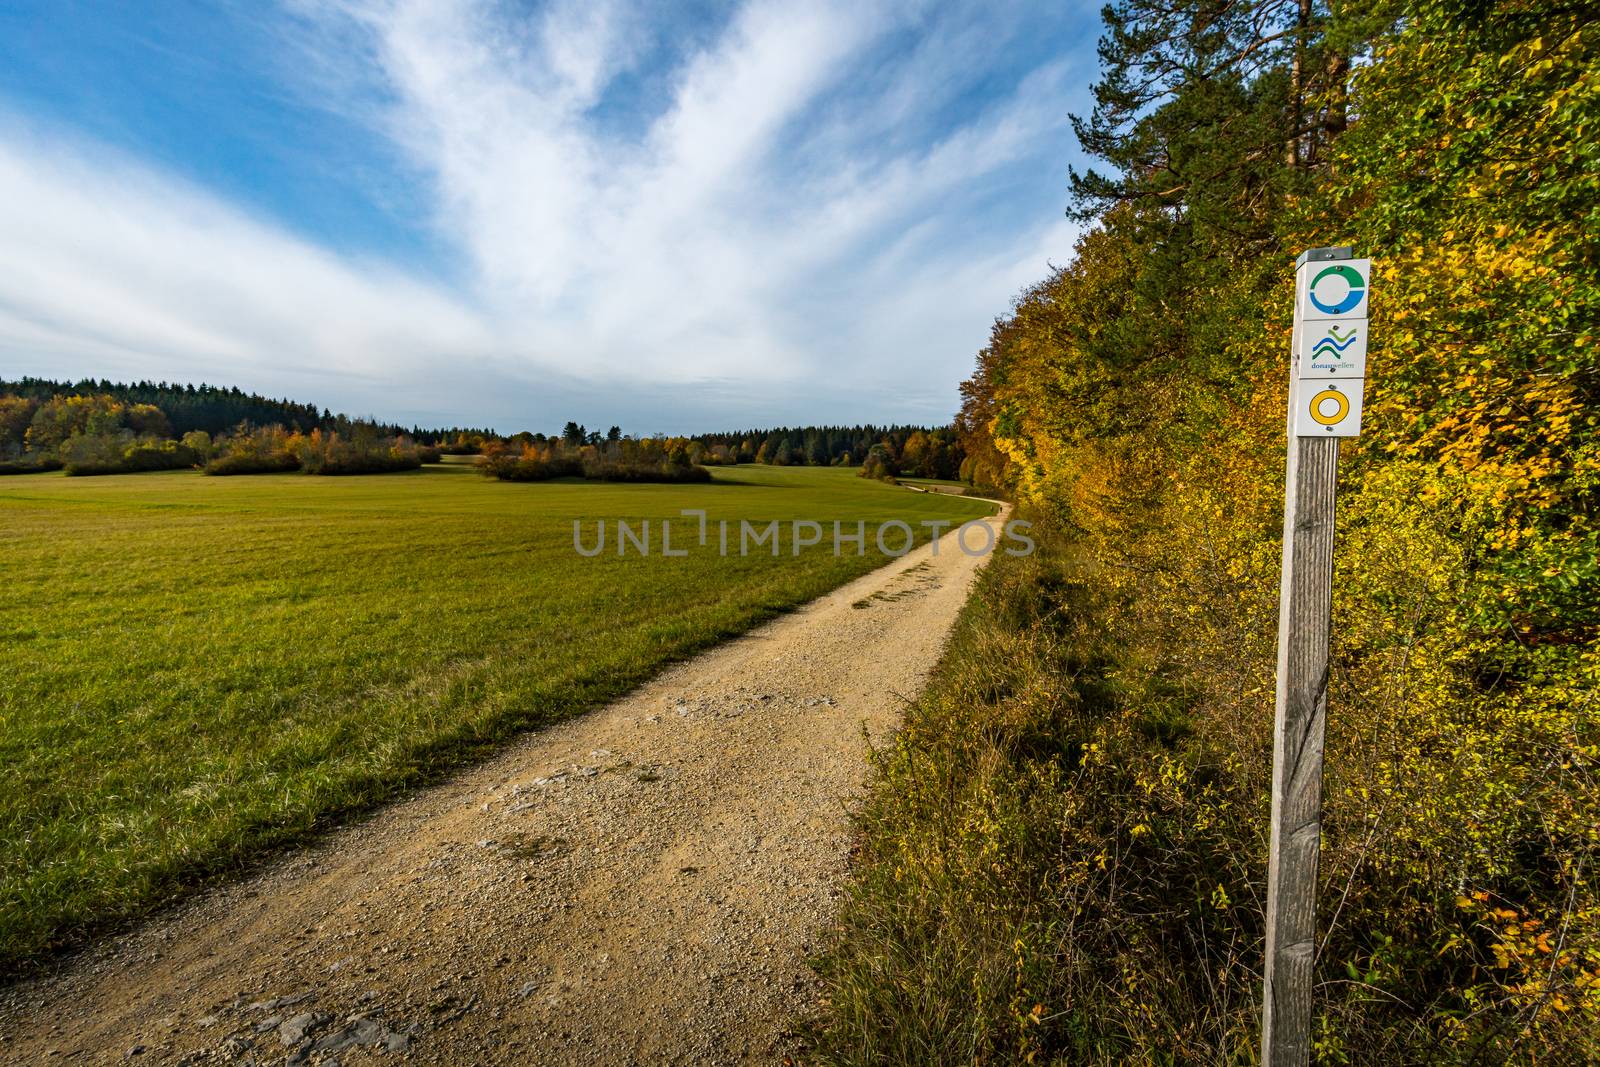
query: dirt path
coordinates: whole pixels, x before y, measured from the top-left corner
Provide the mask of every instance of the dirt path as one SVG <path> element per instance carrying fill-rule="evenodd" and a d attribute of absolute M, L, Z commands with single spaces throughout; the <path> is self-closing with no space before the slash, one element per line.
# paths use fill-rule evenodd
<path fill-rule="evenodd" d="M 459 1064 L 780 1062 L 795 1042 L 787 1026 L 815 1003 L 817 984 L 805 961 L 820 945 L 845 875 L 850 832 L 845 807 L 866 779 L 863 728 L 880 743 L 933 666 L 980 562 L 959 551 L 951 533 L 934 556 L 927 547 L 663 675 L 620 702 L 521 740 L 487 762 L 334 834 L 240 883 L 219 890 L 71 961 L 61 972 L 0 991 L 0 1063 L 357 1064 L 376 1062 Z"/>

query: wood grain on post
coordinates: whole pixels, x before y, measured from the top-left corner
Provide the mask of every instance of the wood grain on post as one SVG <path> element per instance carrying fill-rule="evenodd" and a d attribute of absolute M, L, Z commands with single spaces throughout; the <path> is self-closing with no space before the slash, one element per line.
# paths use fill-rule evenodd
<path fill-rule="evenodd" d="M 1276 693 L 1271 838 L 1266 926 L 1266 953 L 1261 1060 L 1272 1067 L 1310 1063 L 1315 925 L 1333 573 L 1338 440 L 1290 437 L 1288 452 Z"/>

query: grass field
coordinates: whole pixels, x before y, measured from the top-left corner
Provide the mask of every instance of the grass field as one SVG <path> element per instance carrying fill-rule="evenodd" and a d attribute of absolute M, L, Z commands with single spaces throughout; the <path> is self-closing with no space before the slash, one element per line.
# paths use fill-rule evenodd
<path fill-rule="evenodd" d="M 958 480 L 937 478 L 919 477 L 903 477 L 896 478 L 899 484 L 918 487 L 938 486 L 959 489 L 967 489 L 967 484 Z"/>
<path fill-rule="evenodd" d="M 664 665 L 809 599 L 883 562 L 879 555 L 834 557 L 828 544 L 799 555 L 719 558 L 712 549 L 677 558 L 604 555 L 585 560 L 573 552 L 572 521 L 622 518 L 677 519 L 680 508 L 706 508 L 711 518 L 848 520 L 964 519 L 990 513 L 983 502 L 907 491 L 827 468 L 728 467 L 709 485 L 508 484 L 484 480 L 460 464 L 401 474 L 344 479 L 283 475 L 212 479 L 189 471 L 74 480 L 50 473 L 0 481 L 0 971 L 13 969 L 86 932 L 138 913 L 244 861 L 486 750 L 511 733 L 551 722 L 621 694 Z M 690 526 L 674 527 L 675 545 L 691 542 Z"/>

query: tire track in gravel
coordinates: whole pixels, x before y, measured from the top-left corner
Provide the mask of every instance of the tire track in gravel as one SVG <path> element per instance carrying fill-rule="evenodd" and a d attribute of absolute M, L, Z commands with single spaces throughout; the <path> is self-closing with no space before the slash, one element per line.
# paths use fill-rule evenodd
<path fill-rule="evenodd" d="M 820 987 L 806 960 L 821 947 L 847 872 L 850 803 L 866 781 L 865 738 L 881 743 L 926 680 L 982 561 L 959 551 L 953 534 L 747 634 L 671 669 L 616 703 L 518 740 L 483 763 L 331 834 L 242 881 L 220 888 L 65 962 L 58 971 L 0 990 L 0 1063 L 323 1064 L 771 1063 L 796 1048 L 790 1025 L 815 1007 Z"/>

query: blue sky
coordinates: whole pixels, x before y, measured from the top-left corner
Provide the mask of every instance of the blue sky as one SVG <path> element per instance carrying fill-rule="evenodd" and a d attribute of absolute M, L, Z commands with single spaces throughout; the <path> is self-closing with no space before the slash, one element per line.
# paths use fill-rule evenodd
<path fill-rule="evenodd" d="M 1064 219 L 1066 166 L 1080 158 L 1067 117 L 1087 109 L 1097 31 L 1095 4 L 524 2 L 520 0 L 291 0 L 268 2 L 9 0 L 0 5 L 0 373 L 221 382 L 405 422 L 548 429 L 570 418 L 647 434 L 778 423 L 947 420 L 990 324 L 1019 289 L 1069 257 L 1076 229 Z"/>

